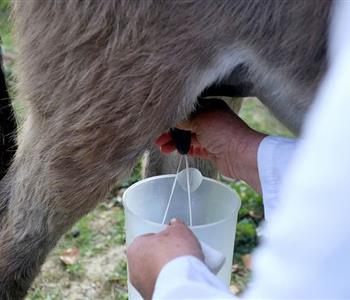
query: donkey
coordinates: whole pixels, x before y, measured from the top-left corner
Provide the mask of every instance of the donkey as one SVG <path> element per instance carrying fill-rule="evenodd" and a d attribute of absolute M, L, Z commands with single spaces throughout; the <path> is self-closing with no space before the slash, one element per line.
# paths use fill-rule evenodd
<path fill-rule="evenodd" d="M 17 69 L 17 97 L 26 105 L 28 116 L 17 139 L 17 148 L 12 164 L 0 184 L 0 299 L 22 299 L 25 295 L 50 250 L 54 247 L 61 235 L 81 217 L 93 209 L 115 183 L 130 170 L 143 151 L 151 146 L 158 135 L 188 117 L 203 91 L 217 87 L 220 91 L 247 81 L 249 88 L 246 93 L 257 97 L 289 128 L 298 132 L 327 66 L 327 35 L 332 2 L 327 0 L 283 1 L 226 0 L 144 1 L 115 0 L 101 1 L 92 0 L 78 1 L 74 0 L 24 1 L 18 0 L 13 7 L 18 54 Z"/>

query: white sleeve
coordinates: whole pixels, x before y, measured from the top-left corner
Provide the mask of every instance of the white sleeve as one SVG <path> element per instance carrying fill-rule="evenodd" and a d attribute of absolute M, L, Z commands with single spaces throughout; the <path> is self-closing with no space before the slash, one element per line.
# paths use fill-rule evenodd
<path fill-rule="evenodd" d="M 257 157 L 259 176 L 261 184 L 263 201 L 264 205 L 265 219 L 269 220 L 272 213 L 277 206 L 279 197 L 278 196 L 283 176 L 286 172 L 288 166 L 296 147 L 296 140 L 294 139 L 271 136 L 266 136 L 259 145 Z"/>
<path fill-rule="evenodd" d="M 267 226 L 267 237 L 254 256 L 253 265 L 253 280 L 244 298 L 253 299 L 349 299 L 350 293 L 349 279 L 350 275 L 350 228 L 349 224 L 350 200 L 349 194 L 350 174 L 350 127 L 349 123 L 350 103 L 350 90 L 349 86 L 350 70 L 350 41 L 348 37 L 350 28 L 350 3 L 345 1 L 334 2 L 337 9 L 333 19 L 339 27 L 334 39 L 330 54 L 333 59 L 330 69 L 318 95 L 316 104 L 308 117 L 302 139 L 298 145 L 287 173 L 284 177 L 279 197 L 283 200 L 278 206 L 278 213 L 273 214 Z M 154 299 L 225 299 L 234 298 L 209 271 L 202 263 L 192 258 L 185 257 L 176 259 L 165 266 L 158 277 L 154 295 Z"/>
<path fill-rule="evenodd" d="M 194 256 L 183 256 L 175 259 L 166 264 L 162 269 L 157 279 L 153 296 L 153 300 L 176 299 L 233 299 L 237 299 L 219 279 L 214 274 L 210 272 L 206 265 Z"/>
<path fill-rule="evenodd" d="M 286 174 L 283 179 L 280 195 L 281 201 L 266 228 L 266 239 L 255 255 L 253 261 L 253 280 L 250 288 L 245 297 L 249 299 L 284 299 L 349 299 L 350 295 L 350 224 L 349 220 L 350 204 L 349 188 L 350 182 L 350 124 L 349 120 L 350 106 L 350 41 L 349 37 L 350 23 L 350 1 L 334 1 L 336 14 L 332 18 L 339 29 L 335 37 L 337 42 L 330 50 L 331 57 L 330 68 L 316 98 L 316 102 L 308 116 L 303 133 Z"/>

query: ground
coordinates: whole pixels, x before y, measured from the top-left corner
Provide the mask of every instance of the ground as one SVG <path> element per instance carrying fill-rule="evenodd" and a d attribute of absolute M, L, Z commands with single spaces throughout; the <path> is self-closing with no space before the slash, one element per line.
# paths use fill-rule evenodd
<path fill-rule="evenodd" d="M 123 227 L 124 218 L 122 208 L 111 200 L 107 203 L 101 203 L 95 210 L 85 217 L 69 232 L 63 237 L 44 265 L 41 273 L 35 282 L 29 294 L 26 299 L 36 300 L 43 299 L 69 299 L 73 300 L 84 299 L 126 299 L 126 279 L 125 246 L 124 247 L 125 237 Z M 72 249 L 77 251 L 67 251 Z"/>
<path fill-rule="evenodd" d="M 140 179 L 140 167 L 138 163 L 134 170 L 132 177 L 120 185 L 116 186 L 106 198 L 104 202 L 100 203 L 95 210 L 83 218 L 68 232 L 61 239 L 48 258 L 25 300 L 76 300 L 85 299 L 104 300 L 127 299 L 126 276 L 124 217 L 121 201 L 122 194 L 126 187 Z M 259 240 L 257 232 L 260 223 L 263 219 L 263 210 L 261 197 L 245 184 L 241 182 L 226 182 L 237 191 L 242 201 L 237 228 L 234 258 L 232 270 L 231 290 L 235 293 L 241 293 L 247 285 L 250 275 L 251 253 L 258 244 Z M 275 120 L 262 104 L 254 98 L 244 99 L 240 115 L 251 127 L 266 133 L 291 137 L 291 133 Z M 8 20 L 8 10 L 9 0 L 0 0 L 0 33 L 5 59 L 7 79 L 11 86 L 11 94 L 15 96 L 15 79 L 12 73 L 12 69 L 16 55 L 15 46 L 10 34 L 11 24 Z M 20 99 L 15 99 L 14 104 L 18 121 L 21 122 L 25 116 L 25 112 L 20 104 Z"/>

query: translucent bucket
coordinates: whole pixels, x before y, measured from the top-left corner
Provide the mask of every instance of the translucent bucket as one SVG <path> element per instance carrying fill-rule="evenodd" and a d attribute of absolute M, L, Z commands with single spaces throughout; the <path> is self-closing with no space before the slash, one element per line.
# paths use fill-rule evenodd
<path fill-rule="evenodd" d="M 226 256 L 225 263 L 217 275 L 228 286 L 230 282 L 235 236 L 238 211 L 240 207 L 240 200 L 236 192 L 226 185 L 218 181 L 204 177 L 202 182 L 198 189 L 191 193 L 192 219 L 192 224 L 191 229 L 198 239 Z M 162 222 L 174 180 L 176 175 L 162 175 L 145 179 L 136 183 L 128 188 L 125 192 L 123 198 L 125 213 L 126 242 L 128 246 L 137 236 L 148 233 L 155 233 L 160 231 L 166 227 Z M 169 208 L 165 224 L 175 217 L 189 224 L 188 194 L 179 184 L 176 184 L 174 192 Z M 129 282 L 128 285 L 129 299 L 140 299 L 141 297 Z"/>

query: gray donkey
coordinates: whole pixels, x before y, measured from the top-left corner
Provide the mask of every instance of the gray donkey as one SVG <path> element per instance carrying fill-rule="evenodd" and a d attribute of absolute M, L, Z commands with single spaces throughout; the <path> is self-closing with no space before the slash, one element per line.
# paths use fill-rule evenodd
<path fill-rule="evenodd" d="M 327 66 L 327 35 L 332 2 L 321 0 L 282 1 L 278 0 L 185 0 L 181 1 L 163 0 L 46 0 L 17 0 L 14 9 L 16 43 L 19 55 L 17 63 L 18 97 L 27 106 L 28 116 L 17 139 L 17 149 L 11 166 L 1 182 L 0 207 L 0 299 L 22 299 L 25 295 L 50 250 L 54 247 L 61 235 L 105 197 L 111 186 L 127 172 L 144 151 L 150 147 L 157 136 L 188 116 L 195 107 L 198 96 L 209 89 L 216 89 L 224 93 L 244 82 L 249 84 L 246 93 L 257 97 L 289 128 L 298 132 Z"/>

